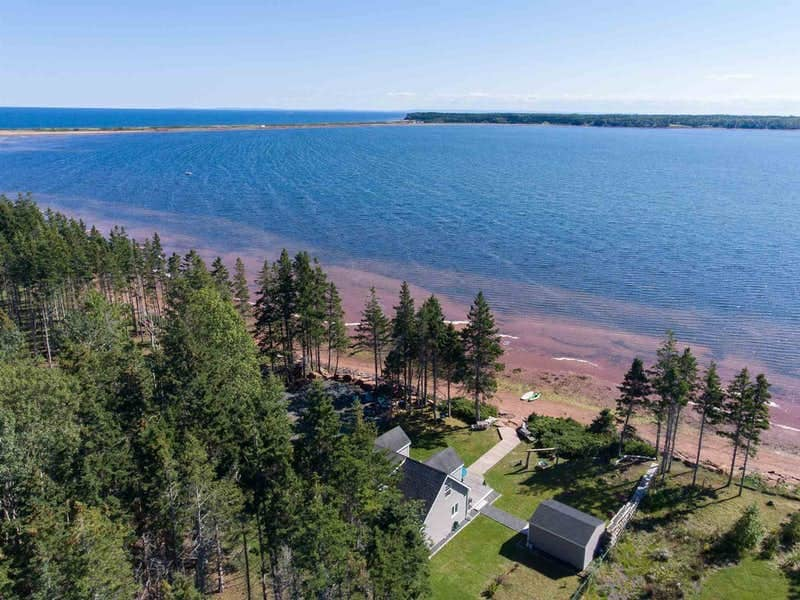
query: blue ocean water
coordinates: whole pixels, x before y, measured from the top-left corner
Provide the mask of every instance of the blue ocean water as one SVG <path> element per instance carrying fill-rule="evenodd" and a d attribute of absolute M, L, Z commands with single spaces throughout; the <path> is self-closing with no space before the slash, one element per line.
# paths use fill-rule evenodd
<path fill-rule="evenodd" d="M 405 114 L 394 112 L 357 111 L 305 111 L 242 109 L 131 109 L 97 108 L 51 108 L 1 107 L 0 112 L 0 129 L 75 128 L 167 127 L 174 126 L 254 125 L 267 124 L 283 125 L 292 124 L 358 122 L 376 122 L 402 119 Z"/>
<path fill-rule="evenodd" d="M 718 357 L 738 356 L 794 378 L 800 375 L 796 353 L 800 343 L 800 133 L 769 131 L 662 130 L 477 125 L 473 126 L 412 126 L 21 137 L 0 139 L 0 191 L 28 191 L 63 208 L 91 209 L 103 217 L 125 221 L 124 211 L 136 211 L 156 229 L 163 215 L 175 215 L 209 247 L 234 252 L 245 249 L 261 236 L 272 236 L 315 251 L 327 263 L 359 267 L 417 283 L 435 291 L 467 300 L 479 286 L 491 287 L 492 304 L 505 314 L 535 314 L 579 319 L 632 332 L 660 335 L 670 326 L 684 339 L 709 346 Z"/>

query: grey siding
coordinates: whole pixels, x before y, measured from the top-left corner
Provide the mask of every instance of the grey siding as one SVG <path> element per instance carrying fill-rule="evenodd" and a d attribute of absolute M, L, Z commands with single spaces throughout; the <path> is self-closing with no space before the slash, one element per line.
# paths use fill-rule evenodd
<path fill-rule="evenodd" d="M 407 458 L 410 456 L 410 444 L 408 444 L 397 451 L 397 453 Z"/>
<path fill-rule="evenodd" d="M 430 544 L 434 545 L 443 539 L 452 531 L 453 523 L 460 523 L 466 519 L 469 488 L 455 479 L 448 477 L 438 494 L 426 517 L 424 524 L 426 536 Z M 452 507 L 458 503 L 458 510 L 455 516 L 451 514 Z M 448 484 L 451 490 L 450 495 L 445 495 Z"/>
<path fill-rule="evenodd" d="M 528 541 L 529 545 L 577 568 L 582 570 L 591 562 L 603 532 L 603 528 L 598 528 L 592 535 L 585 547 L 572 542 L 535 525 L 531 523 L 528 533 Z"/>

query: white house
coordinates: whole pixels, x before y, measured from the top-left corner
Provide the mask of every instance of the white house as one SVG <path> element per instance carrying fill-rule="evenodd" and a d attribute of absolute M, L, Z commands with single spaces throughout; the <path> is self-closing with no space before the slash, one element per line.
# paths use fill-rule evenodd
<path fill-rule="evenodd" d="M 375 446 L 390 453 L 390 458 L 401 472 L 400 488 L 406 498 L 420 501 L 423 505 L 425 534 L 428 543 L 432 547 L 442 541 L 466 520 L 471 510 L 477 510 L 493 490 L 484 486 L 469 475 L 463 461 L 453 449 L 448 447 L 423 462 L 409 458 L 411 441 L 399 425 L 378 437 Z"/>

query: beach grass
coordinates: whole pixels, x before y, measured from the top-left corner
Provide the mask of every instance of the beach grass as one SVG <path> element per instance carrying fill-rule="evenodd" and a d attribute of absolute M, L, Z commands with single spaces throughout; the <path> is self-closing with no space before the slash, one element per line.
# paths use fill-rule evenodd
<path fill-rule="evenodd" d="M 793 584 L 776 566 L 776 561 L 759 560 L 756 551 L 735 564 L 717 564 L 710 559 L 709 550 L 742 514 L 750 504 L 758 506 L 761 520 L 767 531 L 774 531 L 791 513 L 800 509 L 800 501 L 747 489 L 739 497 L 737 487 L 723 488 L 726 477 L 702 468 L 700 479 L 708 485 L 701 493 L 690 493 L 691 469 L 679 464 L 667 480 L 666 486 L 653 491 L 645 501 L 607 561 L 601 566 L 586 598 L 596 600 L 609 597 L 628 597 L 642 590 L 647 585 L 658 587 L 678 585 L 688 597 L 703 600 L 714 598 L 757 598 L 767 600 L 800 597 L 799 590 L 790 591 Z"/>

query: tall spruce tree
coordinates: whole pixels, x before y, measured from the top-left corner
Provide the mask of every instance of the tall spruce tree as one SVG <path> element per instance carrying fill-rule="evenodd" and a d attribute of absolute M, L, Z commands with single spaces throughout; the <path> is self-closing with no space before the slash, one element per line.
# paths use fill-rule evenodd
<path fill-rule="evenodd" d="M 750 397 L 753 392 L 752 382 L 747 368 L 743 368 L 728 385 L 724 402 L 722 421 L 726 427 L 717 431 L 717 435 L 728 439 L 732 446 L 732 454 L 728 480 L 725 487 L 731 486 L 733 478 L 737 455 L 743 440 L 742 433 L 748 413 L 747 408 L 751 403 Z"/>
<path fill-rule="evenodd" d="M 265 260 L 256 282 L 259 287 L 255 309 L 255 326 L 254 333 L 261 353 L 267 358 L 272 372 L 276 372 L 276 364 L 285 345 L 282 326 L 283 324 L 282 315 L 277 302 L 278 295 L 277 284 L 277 268 Z"/>
<path fill-rule="evenodd" d="M 232 299 L 232 284 L 230 278 L 230 273 L 219 255 L 212 263 L 211 275 L 217 290 L 224 299 Z"/>
<path fill-rule="evenodd" d="M 761 439 L 761 432 L 768 430 L 770 426 L 769 415 L 770 384 L 764 374 L 759 374 L 747 398 L 747 402 L 744 408 L 743 423 L 740 436 L 746 440 L 744 451 L 744 462 L 739 487 L 738 495 L 741 497 L 746 475 L 749 457 L 756 455 Z"/>
<path fill-rule="evenodd" d="M 331 371 L 332 354 L 335 354 L 335 363 L 334 374 L 338 373 L 338 368 L 340 353 L 347 350 L 349 344 L 349 340 L 345 324 L 341 298 L 334 282 L 329 282 L 325 291 L 324 299 L 325 309 L 325 340 L 327 348 L 327 371 Z"/>
<path fill-rule="evenodd" d="M 425 404 L 428 400 L 428 374 L 430 373 L 432 380 L 432 393 L 433 397 L 432 404 L 434 420 L 437 416 L 437 387 L 441 366 L 441 340 L 445 327 L 444 316 L 438 300 L 435 296 L 430 296 L 421 306 L 418 317 L 418 333 L 420 360 L 424 382 L 422 399 Z"/>
<path fill-rule="evenodd" d="M 439 343 L 442 360 L 442 367 L 444 375 L 446 379 L 447 391 L 447 416 L 452 417 L 451 404 L 451 385 L 461 380 L 465 371 L 465 360 L 463 342 L 461 336 L 452 323 L 447 323 L 442 333 Z"/>
<path fill-rule="evenodd" d="M 630 421 L 631 417 L 639 407 L 644 406 L 651 391 L 649 382 L 641 359 L 635 357 L 619 388 L 620 394 L 617 400 L 617 415 L 622 421 L 619 443 L 619 455 L 624 454 L 624 444 L 626 437 L 631 434 Z"/>
<path fill-rule="evenodd" d="M 725 396 L 717 370 L 716 363 L 712 361 L 706 371 L 703 381 L 703 387 L 694 409 L 700 413 L 700 429 L 698 439 L 697 453 L 693 472 L 692 487 L 696 486 L 697 476 L 699 466 L 705 429 L 707 425 L 715 425 L 720 422 Z"/>
<path fill-rule="evenodd" d="M 396 359 L 401 380 L 401 390 L 404 400 L 409 401 L 411 396 L 413 377 L 413 362 L 415 355 L 417 324 L 413 297 L 412 297 L 407 282 L 403 281 L 401 286 L 398 303 L 394 308 L 395 314 L 392 323 L 391 335 L 394 346 L 392 352 Z"/>
<path fill-rule="evenodd" d="M 247 276 L 245 266 L 241 258 L 237 257 L 235 263 L 232 287 L 234 301 L 239 312 L 245 318 L 249 316 L 251 312 L 250 302 L 250 295 Z"/>
<path fill-rule="evenodd" d="M 360 321 L 356 329 L 353 346 L 353 351 L 369 351 L 373 358 L 375 383 L 377 387 L 379 380 L 379 367 L 382 362 L 382 354 L 390 339 L 390 323 L 383 310 L 374 287 L 371 287 Z"/>
<path fill-rule="evenodd" d="M 504 354 L 494 317 L 482 292 L 479 292 L 471 306 L 468 315 L 468 323 L 462 332 L 462 336 L 466 367 L 464 371 L 464 384 L 467 390 L 473 394 L 475 405 L 475 415 L 476 421 L 480 421 L 480 406 L 481 400 L 490 397 L 497 388 L 497 374 L 505 367 L 497 360 Z"/>

